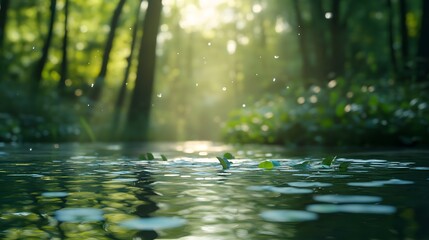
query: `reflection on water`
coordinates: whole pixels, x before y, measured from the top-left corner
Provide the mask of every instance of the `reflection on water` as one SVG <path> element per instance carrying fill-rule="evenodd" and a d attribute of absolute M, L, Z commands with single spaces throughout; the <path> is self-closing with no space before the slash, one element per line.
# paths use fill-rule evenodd
<path fill-rule="evenodd" d="M 0 211 L 0 239 L 7 239 L 242 239 L 428 239 L 429 205 L 429 156 L 427 151 L 350 152 L 344 151 L 286 151 L 282 148 L 259 146 L 233 147 L 207 142 L 186 142 L 175 144 L 72 144 L 5 146 L 0 147 Z M 236 156 L 230 169 L 223 170 L 216 158 L 225 152 L 231 152 Z M 141 161 L 137 156 L 151 151 L 157 159 L 162 154 L 167 156 L 168 161 Z M 281 164 L 270 171 L 258 168 L 260 161 L 273 158 Z M 337 162 L 331 166 L 322 165 L 322 157 L 337 154 Z M 339 168 L 340 163 L 348 163 L 348 168 L 345 172 Z"/>

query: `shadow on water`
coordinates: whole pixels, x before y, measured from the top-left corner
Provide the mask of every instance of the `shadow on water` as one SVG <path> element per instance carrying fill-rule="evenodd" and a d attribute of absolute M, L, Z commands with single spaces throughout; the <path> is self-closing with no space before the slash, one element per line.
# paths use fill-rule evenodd
<path fill-rule="evenodd" d="M 155 196 L 157 195 L 153 189 L 152 185 L 155 181 L 151 176 L 150 172 L 146 171 L 147 170 L 143 170 L 137 173 L 138 180 L 136 186 L 140 190 L 136 193 L 136 197 L 144 202 L 143 204 L 137 206 L 135 214 L 142 218 L 147 218 L 151 217 L 153 213 L 159 209 L 156 202 L 151 199 L 151 196 Z M 152 230 L 143 230 L 145 231 L 140 231 L 134 236 L 142 239 L 149 240 L 156 239 L 158 236 L 157 232 Z"/>

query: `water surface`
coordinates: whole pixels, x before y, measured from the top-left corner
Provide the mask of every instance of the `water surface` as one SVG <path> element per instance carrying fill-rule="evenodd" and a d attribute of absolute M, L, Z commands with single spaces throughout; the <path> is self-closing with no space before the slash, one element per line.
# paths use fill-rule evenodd
<path fill-rule="evenodd" d="M 0 147 L 0 239 L 220 239 L 429 239 L 429 151 L 417 150 L 373 151 L 318 150 L 296 151 L 273 147 L 255 146 L 235 147 L 207 142 L 188 142 L 169 144 L 48 144 L 4 145 Z M 230 169 L 224 171 L 216 158 L 225 152 L 232 152 L 236 157 Z M 147 161 L 139 159 L 139 155 L 151 151 L 159 160 L 162 153 L 169 161 Z M 277 160 L 281 165 L 269 170 L 258 168 L 258 163 L 264 160 Z M 323 157 L 337 155 L 337 160 L 330 166 L 322 165 Z M 349 163 L 347 170 L 339 168 L 340 163 Z"/>

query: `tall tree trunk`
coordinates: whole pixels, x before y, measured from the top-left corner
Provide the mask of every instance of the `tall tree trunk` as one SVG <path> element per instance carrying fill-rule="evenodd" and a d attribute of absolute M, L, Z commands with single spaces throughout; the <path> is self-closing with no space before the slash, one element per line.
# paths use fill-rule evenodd
<path fill-rule="evenodd" d="M 126 0 L 119 0 L 119 1 L 114 11 L 110 24 L 110 30 L 106 42 L 106 44 L 104 49 L 100 71 L 96 79 L 91 92 L 89 96 L 94 103 L 97 102 L 101 94 L 102 89 L 104 85 L 105 79 L 107 72 L 110 54 L 112 49 L 114 40 L 115 34 L 121 13 Z"/>
<path fill-rule="evenodd" d="M 48 58 L 49 50 L 51 45 L 53 34 L 53 29 L 55 18 L 56 9 L 56 5 L 57 1 L 55 0 L 51 0 L 50 7 L 50 18 L 47 37 L 46 38 L 42 51 L 42 55 L 38 62 L 37 63 L 35 70 L 35 71 L 32 90 L 33 94 L 37 94 L 38 89 L 42 80 L 42 73 Z"/>
<path fill-rule="evenodd" d="M 146 14 L 144 19 L 143 28 L 144 33 L 141 39 L 138 61 L 137 75 L 128 114 L 126 133 L 128 140 L 147 140 L 148 134 L 150 115 L 152 103 L 152 97 L 155 73 L 156 49 L 156 45 L 160 22 L 162 7 L 162 0 L 148 0 L 148 5 Z"/>
<path fill-rule="evenodd" d="M 3 47 L 3 43 L 5 38 L 6 32 L 5 34 L 7 19 L 7 15 L 9 7 L 10 1 L 8 0 L 1 0 L 0 5 L 0 51 L 2 51 Z"/>
<path fill-rule="evenodd" d="M 314 71 L 316 74 L 316 79 L 321 83 L 328 78 L 328 74 L 327 65 L 328 63 L 327 52 L 326 29 L 327 31 L 326 21 L 322 4 L 322 0 L 312 0 L 310 8 L 312 15 L 312 39 L 313 47 L 315 54 L 315 67 Z"/>
<path fill-rule="evenodd" d="M 340 0 L 332 0 L 332 18 L 330 19 L 331 23 L 331 47 L 332 53 L 331 58 L 332 58 L 331 62 L 331 66 L 329 71 L 333 72 L 336 76 L 342 75 L 344 72 L 345 53 L 345 49 L 344 28 L 340 18 Z"/>
<path fill-rule="evenodd" d="M 69 0 L 65 0 L 64 11 L 64 17 L 65 15 L 64 22 L 64 33 L 62 45 L 62 59 L 60 73 L 60 80 L 58 84 L 58 89 L 61 95 L 64 92 L 65 88 L 65 83 L 67 78 L 68 70 L 68 24 L 69 4 Z"/>
<path fill-rule="evenodd" d="M 418 51 L 418 62 L 419 60 L 418 69 L 418 80 L 421 81 L 428 81 L 429 75 L 428 77 L 429 69 L 429 30 L 428 32 L 429 26 L 429 1 L 427 0 L 422 0 L 422 14 L 420 31 L 420 35 Z"/>
<path fill-rule="evenodd" d="M 111 132 L 112 137 L 115 137 L 118 132 L 118 128 L 120 120 L 121 114 L 121 110 L 122 110 L 125 99 L 128 80 L 131 67 L 134 56 L 135 49 L 137 37 L 141 9 L 140 8 L 141 4 L 144 0 L 140 0 L 140 4 L 139 4 L 137 9 L 135 18 L 135 22 L 133 26 L 132 37 L 130 48 L 130 53 L 127 59 L 127 64 L 126 68 L 124 72 L 124 76 L 120 90 L 117 99 L 116 99 L 114 111 L 112 123 Z"/>
<path fill-rule="evenodd" d="M 297 25 L 297 35 L 298 39 L 299 47 L 301 53 L 300 55 L 302 63 L 301 70 L 301 74 L 304 80 L 304 85 L 306 86 L 310 85 L 308 81 L 309 77 L 310 77 L 309 73 L 312 71 L 310 63 L 310 58 L 308 46 L 308 34 L 307 27 L 306 27 L 301 14 L 301 10 L 299 0 L 293 0 L 293 5 L 295 13 Z"/>
<path fill-rule="evenodd" d="M 10 0 L 1 0 L 0 3 L 0 72 L 3 74 L 0 74 L 0 81 L 5 77 L 6 69 L 4 62 L 4 48 L 3 44 L 6 37 L 6 28 L 8 17 L 7 19 L 7 14 L 9 7 Z"/>
<path fill-rule="evenodd" d="M 387 0 L 388 20 L 388 41 L 390 56 L 390 58 L 392 66 L 392 70 L 395 75 L 397 75 L 398 70 L 397 65 L 397 60 L 395 51 L 394 46 L 394 34 L 393 17 L 393 13 L 392 0 Z"/>
<path fill-rule="evenodd" d="M 406 17 L 408 9 L 405 0 L 401 0 L 399 1 L 400 7 L 400 15 L 401 43 L 401 49 L 402 61 L 405 68 L 406 63 L 409 59 L 409 45 L 408 30 L 407 26 Z"/>

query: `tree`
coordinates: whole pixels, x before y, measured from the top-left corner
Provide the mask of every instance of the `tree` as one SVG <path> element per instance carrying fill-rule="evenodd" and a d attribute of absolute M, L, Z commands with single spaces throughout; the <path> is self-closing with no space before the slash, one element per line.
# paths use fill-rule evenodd
<path fill-rule="evenodd" d="M 93 102 L 97 102 L 101 94 L 102 89 L 104 85 L 104 82 L 107 72 L 109 60 L 110 55 L 113 45 L 115 34 L 121 13 L 126 0 L 119 0 L 119 1 L 114 11 L 110 24 L 110 30 L 107 38 L 106 43 L 103 54 L 101 67 L 90 94 L 90 98 Z"/>
<path fill-rule="evenodd" d="M 62 59 L 60 73 L 60 80 L 58 84 L 58 86 L 60 93 L 64 92 L 65 84 L 67 78 L 68 62 L 68 49 L 67 51 L 68 45 L 68 20 L 69 4 L 69 0 L 65 0 L 64 11 L 64 32 L 62 46 Z"/>
<path fill-rule="evenodd" d="M 137 74 L 128 114 L 126 129 L 126 137 L 130 140 L 146 140 L 148 136 L 149 121 L 152 103 L 152 97 L 155 73 L 156 51 L 156 42 L 159 29 L 162 7 L 162 0 L 148 0 L 148 5 L 143 24 L 143 35 L 141 39 L 138 60 Z"/>
<path fill-rule="evenodd" d="M 48 33 L 42 49 L 42 55 L 36 65 L 34 77 L 32 90 L 34 94 L 37 93 L 39 87 L 42 80 L 42 73 L 48 58 L 49 51 L 51 44 L 53 36 L 53 29 L 55 20 L 56 6 L 57 1 L 55 0 L 51 0 L 50 3 L 50 17 L 48 29 Z"/>
<path fill-rule="evenodd" d="M 132 36 L 130 47 L 130 53 L 128 57 L 127 58 L 127 64 L 126 68 L 124 72 L 124 76 L 119 93 L 117 99 L 115 103 L 113 118 L 112 122 L 111 133 L 112 137 L 116 136 L 117 131 L 117 127 L 119 124 L 119 122 L 121 114 L 121 108 L 122 110 L 124 104 L 129 75 L 130 73 L 131 68 L 134 56 L 138 30 L 140 18 L 140 11 L 141 13 L 140 7 L 143 0 L 140 0 L 140 4 L 138 6 L 136 13 L 136 17 L 135 22 L 133 27 Z"/>
<path fill-rule="evenodd" d="M 2 62 L 3 60 L 4 49 L 3 45 L 6 33 L 7 17 L 10 1 L 8 0 L 1 0 L 0 3 L 0 72 L 4 73 L 5 72 L 4 65 Z M 0 79 L 1 80 L 4 76 L 4 74 L 1 74 Z"/>
<path fill-rule="evenodd" d="M 387 0 L 387 4 L 388 18 L 388 42 L 390 57 L 393 73 L 396 75 L 398 71 L 397 60 L 395 51 L 394 46 L 394 26 L 393 21 L 394 13 L 392 4 L 392 0 Z"/>

